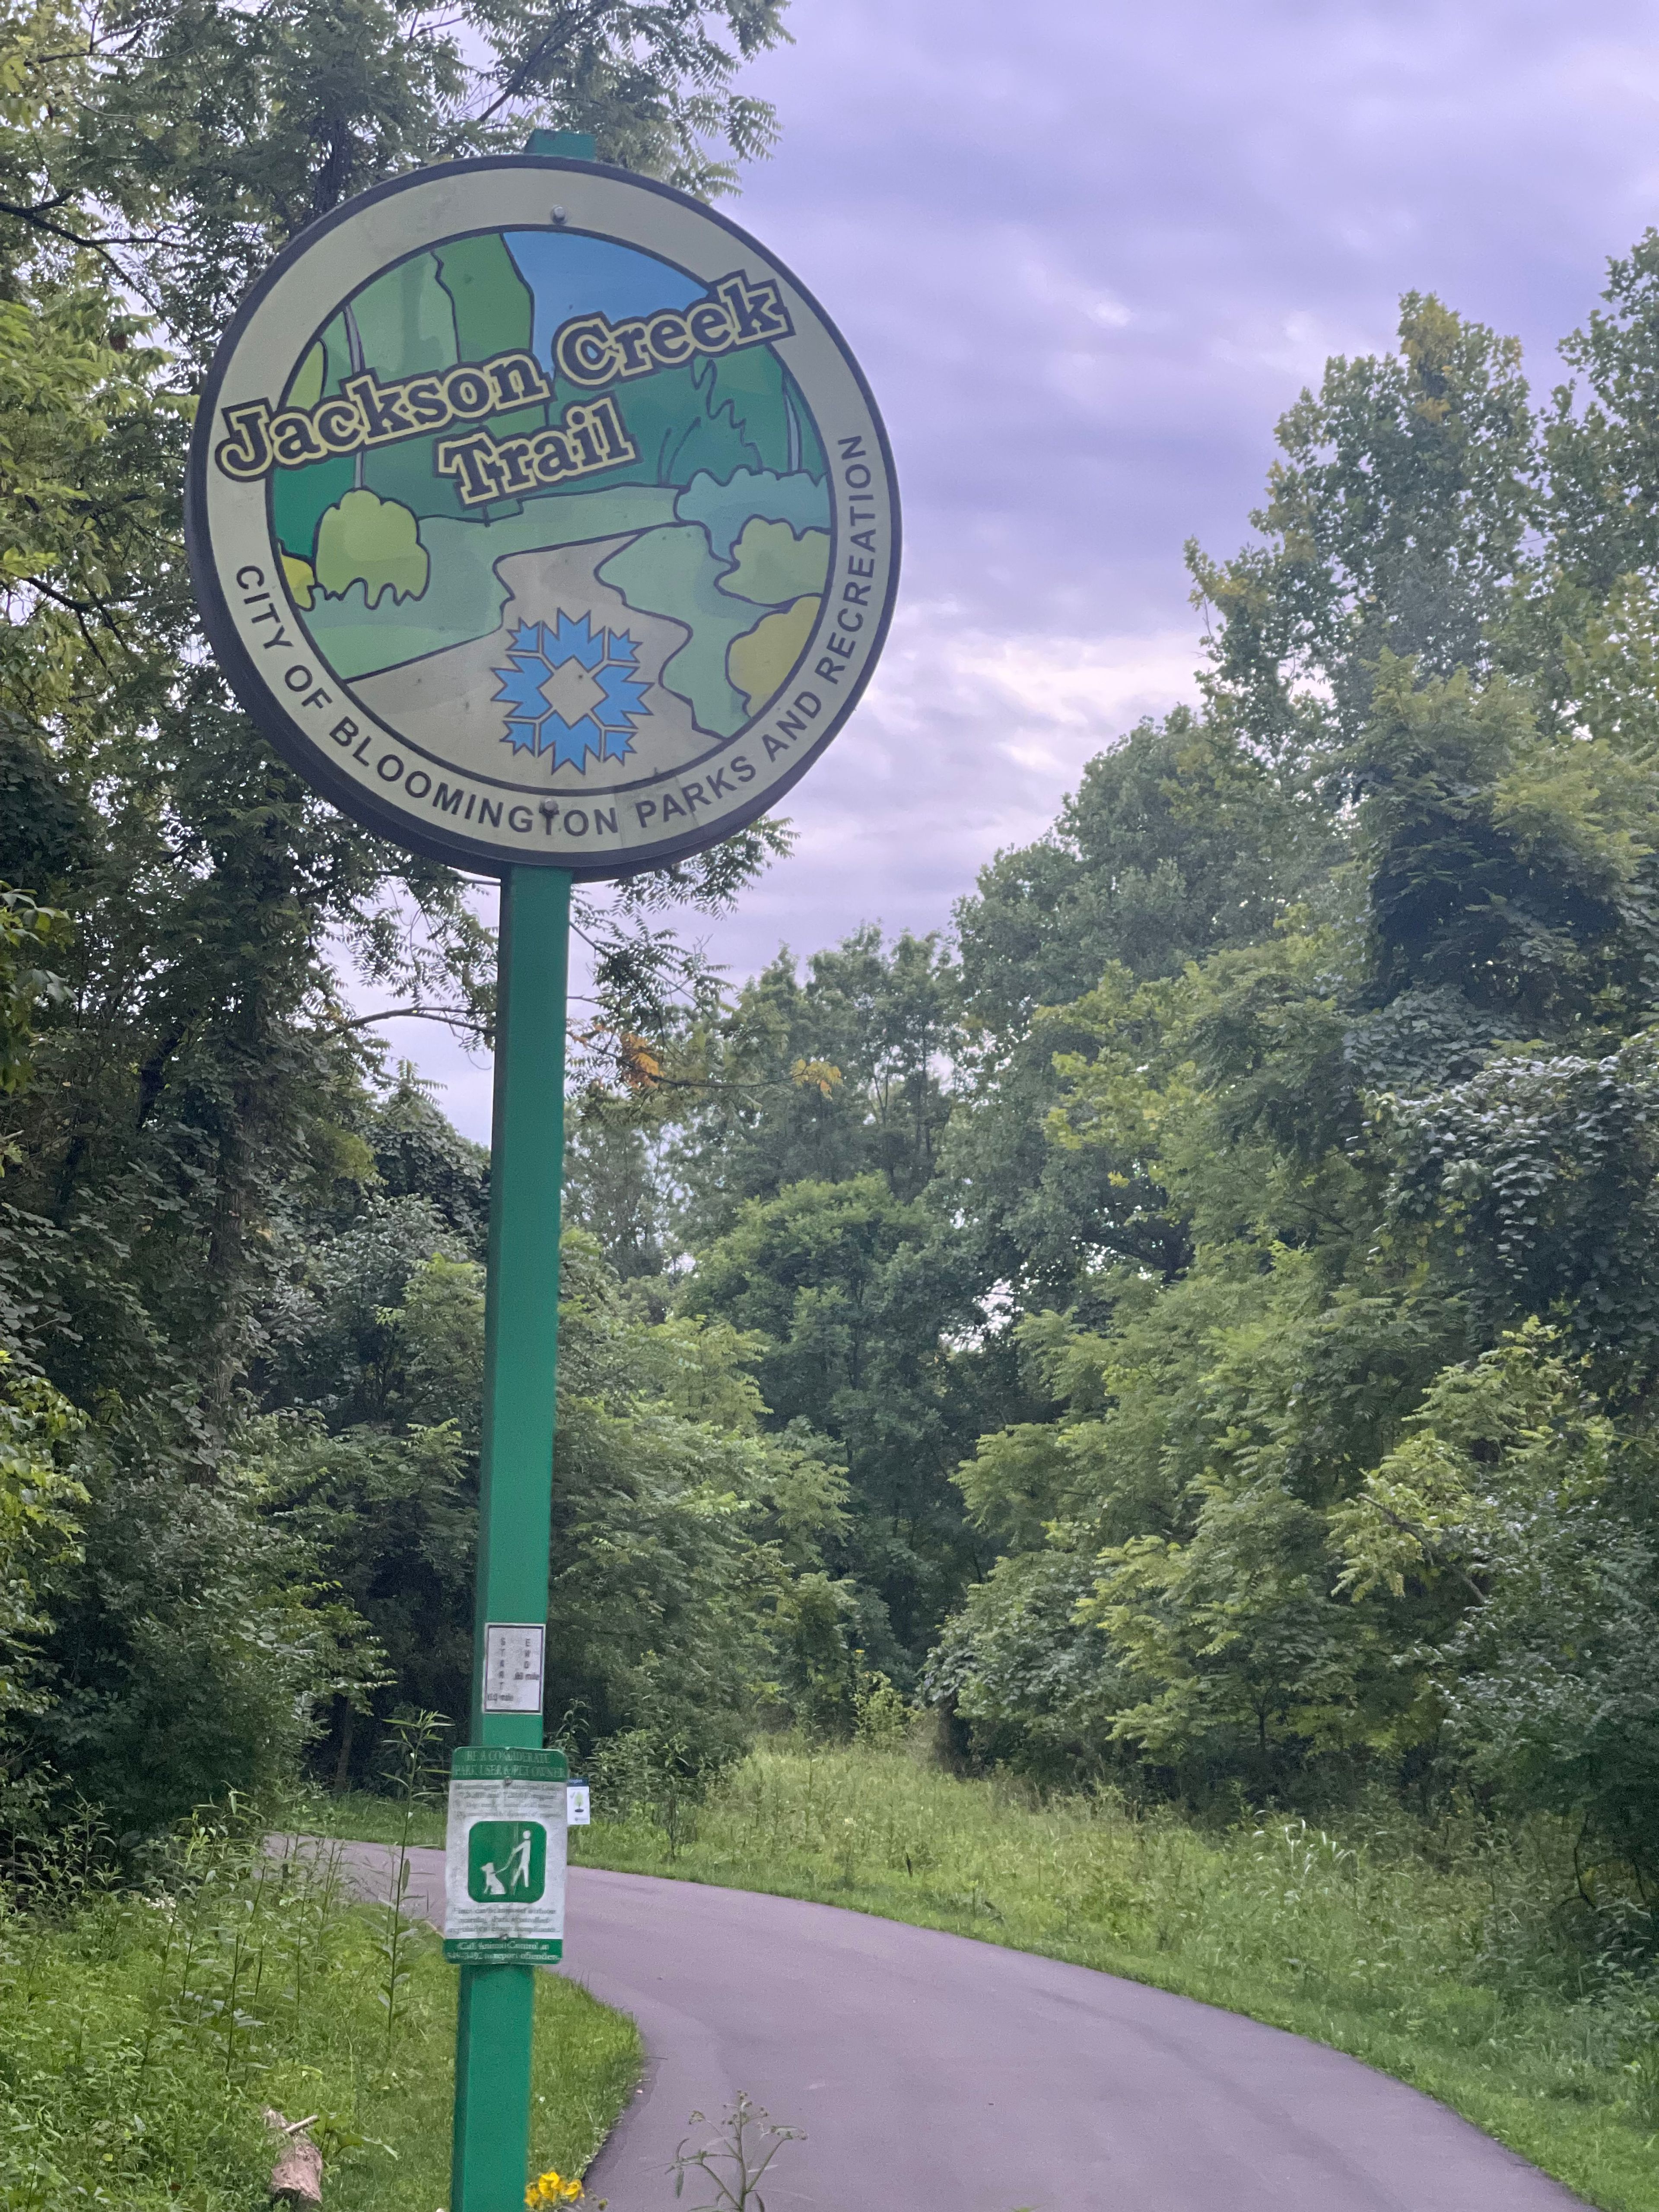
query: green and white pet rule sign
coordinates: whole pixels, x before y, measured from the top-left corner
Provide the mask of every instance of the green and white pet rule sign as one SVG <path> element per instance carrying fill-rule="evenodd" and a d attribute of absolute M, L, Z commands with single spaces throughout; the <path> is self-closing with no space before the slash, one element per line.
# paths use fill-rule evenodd
<path fill-rule="evenodd" d="M 564 1754 L 556 1750 L 471 1747 L 455 1752 L 451 1781 L 446 1856 L 445 1958 L 461 1964 L 548 1964 L 563 1956 L 568 1768 Z"/>
<path fill-rule="evenodd" d="M 890 452 L 869 389 L 842 339 L 803 283 L 738 225 L 678 191 L 592 161 L 591 141 L 538 132 L 527 155 L 422 169 L 355 198 L 296 238 L 254 287 L 219 348 L 200 402 L 190 456 L 185 529 L 196 590 L 217 662 L 252 720 L 299 773 L 366 828 L 420 854 L 502 879 L 472 1726 L 452 1774 L 445 1951 L 460 1965 L 452 2212 L 520 2212 L 526 2180 L 535 1968 L 560 1955 L 564 1935 L 565 1761 L 543 1747 L 570 898 L 574 880 L 619 878 L 703 850 L 776 804 L 844 725 L 876 665 L 896 592 L 900 522 Z"/>

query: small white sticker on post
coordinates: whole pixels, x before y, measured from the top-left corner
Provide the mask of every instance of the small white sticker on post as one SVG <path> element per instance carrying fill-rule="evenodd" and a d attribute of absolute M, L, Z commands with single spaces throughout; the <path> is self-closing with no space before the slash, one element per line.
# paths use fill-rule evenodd
<path fill-rule="evenodd" d="M 490 1623 L 486 1626 L 483 1709 L 485 1713 L 540 1713 L 543 1708 L 543 1676 L 544 1627 L 542 1624 Z"/>
<path fill-rule="evenodd" d="M 574 1778 L 568 1784 L 567 1798 L 568 1807 L 568 1826 L 591 1825 L 590 1795 L 589 1785 L 586 1780 Z"/>

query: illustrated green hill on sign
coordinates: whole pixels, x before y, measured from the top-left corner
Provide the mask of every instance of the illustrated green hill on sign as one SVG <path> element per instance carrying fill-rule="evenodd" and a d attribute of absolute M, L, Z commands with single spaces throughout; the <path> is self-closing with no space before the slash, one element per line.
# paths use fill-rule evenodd
<path fill-rule="evenodd" d="M 844 721 L 875 663 L 896 586 L 897 510 L 884 434 L 855 364 L 811 296 L 747 235 L 692 200 L 611 170 L 526 159 L 428 171 L 353 204 L 298 242 L 252 298 L 216 362 L 191 457 L 191 542 L 216 647 L 244 699 L 292 757 L 345 805 L 406 842 L 474 861 L 547 860 L 585 874 L 613 874 L 707 844 L 774 803 Z"/>

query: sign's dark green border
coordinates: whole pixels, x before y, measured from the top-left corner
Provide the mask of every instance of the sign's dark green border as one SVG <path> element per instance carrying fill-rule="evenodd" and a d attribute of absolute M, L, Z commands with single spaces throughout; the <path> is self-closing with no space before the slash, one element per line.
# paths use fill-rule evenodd
<path fill-rule="evenodd" d="M 897 477 L 884 424 L 862 370 L 835 323 L 785 263 L 727 216 L 672 187 L 611 165 L 550 155 L 512 155 L 440 164 L 411 172 L 355 197 L 296 235 L 253 285 L 220 342 L 198 402 L 187 463 L 184 532 L 193 584 L 209 643 L 238 701 L 289 765 L 349 817 L 398 846 L 473 872 L 497 875 L 514 865 L 558 868 L 582 881 L 618 880 L 671 864 L 707 849 L 772 809 L 817 760 L 858 706 L 883 649 L 896 598 L 902 545 Z M 233 622 L 212 554 L 207 524 L 207 472 L 222 378 L 246 327 L 269 291 L 321 237 L 372 203 L 447 176 L 475 174 L 488 168 L 596 175 L 678 203 L 722 229 L 781 273 L 807 302 L 842 356 L 860 392 L 877 434 L 891 503 L 891 566 L 884 604 L 862 668 L 811 747 L 754 800 L 734 809 L 712 832 L 695 830 L 593 866 L 583 866 L 576 855 L 531 848 L 510 855 L 458 834 L 422 831 L 337 769 L 300 729 L 262 683 Z"/>

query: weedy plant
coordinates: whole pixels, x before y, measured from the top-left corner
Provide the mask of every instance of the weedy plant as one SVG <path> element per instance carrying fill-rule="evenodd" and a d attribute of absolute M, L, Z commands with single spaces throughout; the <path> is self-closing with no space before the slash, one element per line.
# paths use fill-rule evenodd
<path fill-rule="evenodd" d="M 674 1732 L 641 1729 L 626 1732 L 597 1747 L 588 1760 L 588 1771 L 596 1796 L 630 1817 L 649 1819 L 662 1832 L 669 1859 L 673 1862 L 696 1840 L 697 1814 L 714 1778 L 700 1764 L 696 1747 L 686 1735 Z"/>
<path fill-rule="evenodd" d="M 441 1770 L 433 1755 L 450 1723 L 444 1716 L 423 1710 L 394 1717 L 391 1723 L 392 1749 L 390 1778 L 398 1813 L 391 1890 L 386 1901 L 380 1947 L 384 1968 L 380 1997 L 385 2014 L 385 2053 L 389 2064 L 392 2053 L 400 1993 L 408 1973 L 409 1921 L 405 1915 L 410 1877 L 409 1858 L 419 1813 L 429 1800 L 432 1784 Z"/>
<path fill-rule="evenodd" d="M 790 2142 L 805 2140 L 804 2130 L 773 2124 L 768 2112 L 741 2090 L 723 2115 L 712 2139 L 692 2149 L 690 2136 L 682 2139 L 672 2166 L 677 2198 L 681 2197 L 691 2175 L 699 2175 L 702 2187 L 716 2191 L 693 2212 L 767 2212 L 759 2186 L 780 2151 Z M 689 2118 L 692 2127 L 709 2125 L 704 2114 L 695 2111 Z"/>

